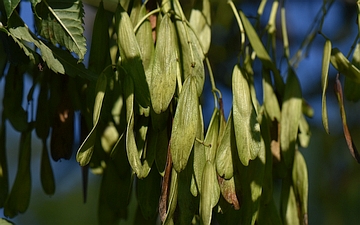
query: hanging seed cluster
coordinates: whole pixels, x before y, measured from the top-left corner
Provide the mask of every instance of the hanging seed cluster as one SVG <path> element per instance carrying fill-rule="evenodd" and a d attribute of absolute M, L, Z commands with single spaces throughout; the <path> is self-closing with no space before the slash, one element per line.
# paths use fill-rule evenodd
<path fill-rule="evenodd" d="M 40 180 L 45 193 L 52 196 L 55 192 L 55 182 L 50 160 L 68 159 L 72 156 L 75 111 L 80 111 L 81 143 L 75 158 L 83 169 L 84 195 L 86 200 L 87 169 L 102 176 L 99 197 L 98 216 L 100 224 L 113 224 L 128 217 L 129 203 L 133 201 L 137 203 L 136 223 L 165 224 L 211 224 L 214 220 L 221 224 L 308 224 L 308 182 L 307 165 L 298 147 L 307 147 L 310 137 L 309 125 L 305 119 L 314 113 L 303 98 L 301 88 L 289 52 L 284 5 L 274 0 L 265 34 L 269 41 L 266 47 L 245 14 L 230 1 L 228 7 L 233 10 L 240 32 L 240 46 L 239 59 L 232 72 L 232 108 L 229 115 L 224 115 L 223 104 L 221 94 L 216 87 L 208 57 L 211 40 L 211 9 L 209 0 L 196 0 L 187 5 L 179 0 L 148 1 L 121 1 L 114 13 L 106 12 L 101 0 L 94 22 L 88 70 L 79 62 L 83 59 L 85 46 L 81 28 L 74 29 L 66 22 L 71 12 L 51 9 L 57 4 L 41 1 L 32 3 L 38 17 L 38 28 L 44 39 L 40 39 L 30 32 L 18 15 L 6 5 L 7 25 L 0 27 L 3 41 L 17 50 L 18 59 L 2 45 L 10 63 L 0 61 L 1 70 L 6 72 L 0 135 L 0 207 L 4 208 L 5 216 L 12 217 L 25 212 L 30 202 L 31 184 L 31 143 L 33 131 L 43 144 L 40 171 Z M 357 83 L 359 79 L 359 43 L 354 54 L 354 62 L 350 63 L 338 49 L 331 49 L 331 42 L 326 40 L 322 70 L 324 127 L 328 131 L 326 106 L 327 70 L 331 62 L 338 71 Z M 10 189 L 6 156 L 6 128 L 8 124 L 21 133 L 18 168 L 15 180 Z M 209 126 L 205 130 L 201 100 L 205 79 L 205 66 L 208 72 L 215 103 Z M 276 63 L 276 15 L 280 10 L 284 54 L 288 67 L 282 77 Z M 336 91 L 341 109 L 345 135 L 352 154 L 359 161 L 359 156 L 349 134 L 343 105 L 341 83 L 337 80 Z M 261 61 L 262 97 L 256 96 L 254 60 Z M 23 109 L 24 81 L 26 74 L 30 74 L 35 82 L 27 95 L 28 107 Z M 345 95 L 355 100 L 360 98 L 354 82 L 347 82 L 348 87 Z M 273 183 L 276 178 L 281 181 L 280 199 L 275 199 Z M 62 46 L 80 56 L 78 61 L 62 49 L 54 47 L 51 43 Z M 73 22 L 80 23 L 83 14 L 81 6 Z M 34 43 L 38 53 L 24 45 L 23 41 Z M 258 9 L 259 18 L 263 15 L 264 3 Z M 52 20 L 46 21 L 45 14 L 50 12 Z M 50 27 L 56 19 L 64 22 Z M 76 1 L 73 6 L 78 9 L 82 2 Z M 34 97 L 37 101 L 36 109 L 32 109 Z M 39 96 L 33 96 L 37 87 Z"/>

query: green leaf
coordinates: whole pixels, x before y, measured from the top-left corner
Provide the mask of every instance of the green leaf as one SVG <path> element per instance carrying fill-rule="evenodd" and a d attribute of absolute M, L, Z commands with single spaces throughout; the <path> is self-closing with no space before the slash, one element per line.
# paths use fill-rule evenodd
<path fill-rule="evenodd" d="M 156 45 L 150 86 L 150 93 L 152 106 L 155 112 L 159 114 L 167 109 L 172 99 L 175 92 L 176 86 L 176 81 L 178 66 L 177 58 L 178 58 L 177 48 L 175 40 L 175 28 L 170 18 L 170 14 L 165 14 L 161 21 L 159 29 L 157 35 L 157 43 Z"/>
<path fill-rule="evenodd" d="M 256 158 L 261 147 L 261 139 L 260 126 L 257 120 L 256 112 L 252 103 L 249 85 L 247 79 L 245 72 L 237 64 L 234 68 L 232 78 L 233 102 L 233 117 L 234 127 L 236 138 L 236 143 L 239 157 L 242 164 L 246 166 L 248 165 L 250 160 L 254 160 Z"/>
<path fill-rule="evenodd" d="M 82 1 L 78 0 L 44 0 L 39 3 L 37 2 L 33 2 L 33 7 L 37 16 L 39 17 L 36 24 L 40 35 L 47 39 L 51 41 L 53 45 L 59 44 L 65 47 L 70 51 L 76 53 L 81 61 L 83 60 L 86 52 L 86 41 L 83 35 L 84 30 L 83 23 L 84 10 L 83 9 Z"/>
<path fill-rule="evenodd" d="M 179 172 L 184 169 L 186 165 L 192 149 L 196 135 L 198 125 L 199 113 L 199 102 L 196 87 L 196 83 L 193 77 L 189 76 L 185 81 L 180 95 L 173 122 L 173 126 L 171 134 L 171 152 L 173 163 L 175 170 Z"/>
<path fill-rule="evenodd" d="M 35 62 L 35 58 L 38 57 L 36 53 L 26 47 L 20 40 L 32 43 L 40 49 L 42 59 L 45 61 L 50 69 L 57 73 L 65 74 L 65 73 L 73 77 L 78 76 L 91 80 L 96 80 L 97 76 L 96 74 L 86 69 L 82 63 L 78 63 L 76 59 L 68 52 L 50 45 L 48 46 L 36 37 L 28 28 L 17 14 L 14 14 L 9 22 L 9 31 L 4 32 L 9 33 L 16 43 L 22 48 L 24 52 L 29 58 Z"/>
<path fill-rule="evenodd" d="M 290 67 L 289 69 L 288 76 L 285 88 L 284 97 L 282 106 L 281 123 L 280 138 L 281 150 L 282 156 L 284 160 L 287 167 L 291 167 L 294 158 L 296 141 L 297 139 L 299 124 L 302 112 L 302 94 L 300 84 L 298 79 L 294 71 Z"/>
<path fill-rule="evenodd" d="M 15 224 L 11 222 L 6 219 L 2 218 L 0 218 L 0 224 L 3 225 L 13 225 Z"/>
<path fill-rule="evenodd" d="M 23 62 L 27 59 L 26 55 L 30 61 L 35 62 L 37 57 L 37 54 L 28 47 L 20 40 L 13 35 L 7 30 L 3 28 L 0 28 L 1 34 L 0 32 L 0 37 L 2 38 L 4 45 L 4 49 L 6 54 L 1 54 L 8 57 L 7 58 L 10 62 L 17 63 Z"/>
<path fill-rule="evenodd" d="M 10 18 L 13 12 L 19 4 L 20 2 L 20 0 L 4 0 L 4 5 L 6 14 L 8 19 Z"/>

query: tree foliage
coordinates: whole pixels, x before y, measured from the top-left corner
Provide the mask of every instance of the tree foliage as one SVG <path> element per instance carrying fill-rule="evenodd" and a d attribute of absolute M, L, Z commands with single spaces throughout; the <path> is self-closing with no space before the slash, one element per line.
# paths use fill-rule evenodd
<path fill-rule="evenodd" d="M 83 25 L 84 14 L 82 0 L 32 0 L 31 4 L 35 20 L 36 33 L 26 26 L 18 11 L 20 0 L 6 0 L 1 3 L 0 46 L 0 79 L 5 79 L 5 84 L 0 136 L 0 205 L 7 218 L 25 212 L 29 205 L 31 189 L 31 143 L 33 131 L 43 144 L 40 178 L 45 194 L 55 194 L 55 182 L 50 160 L 70 159 L 75 135 L 81 136 L 82 143 L 77 152 L 76 158 L 83 170 L 85 200 L 88 169 L 102 176 L 99 198 L 98 213 L 99 224 L 115 224 L 121 219 L 126 219 L 130 200 L 134 191 L 141 214 L 137 219 L 152 224 L 159 219 L 162 224 L 210 224 L 214 221 L 223 224 L 308 224 L 308 175 L 306 163 L 299 148 L 307 148 L 311 134 L 305 117 L 313 117 L 313 111 L 304 98 L 296 72 L 296 66 L 303 56 L 303 51 L 310 46 L 315 35 L 322 35 L 325 40 L 322 68 L 322 117 L 325 130 L 329 132 L 325 94 L 328 84 L 328 72 L 330 63 L 339 73 L 335 87 L 346 140 L 352 156 L 359 162 L 360 158 L 347 127 L 340 76 L 345 76 L 345 97 L 354 101 L 359 101 L 360 65 L 359 34 L 353 44 L 354 49 L 346 56 L 336 48 L 332 48 L 331 41 L 321 31 L 327 10 L 334 1 L 324 1 L 322 11 L 297 53 L 291 59 L 287 34 L 285 1 L 261 1 L 255 20 L 248 16 L 232 2 L 201 0 L 168 0 L 158 1 L 122 0 L 111 13 L 104 9 L 104 2 L 100 1 L 94 23 L 88 67 L 82 63 L 87 49 Z M 224 115 L 222 95 L 216 85 L 210 62 L 212 8 L 223 4 L 232 9 L 240 34 L 238 60 L 232 71 L 232 108 L 229 116 Z M 10 189 L 6 156 L 6 120 L 17 131 L 21 133 L 18 168 L 14 183 Z M 200 97 L 203 96 L 205 79 L 209 79 L 214 100 L 214 107 L 209 126 L 205 128 Z M 276 39 L 277 30 L 281 30 L 283 53 L 282 57 L 286 64 L 286 71 L 281 71 L 278 63 Z M 254 66 L 258 61 L 261 65 L 262 97 L 256 96 Z M 259 24 L 265 4 L 273 4 L 266 28 L 262 30 Z M 75 112 L 80 112 L 81 130 L 79 134 L 74 133 Z M 281 180 L 280 200 L 275 198 L 273 186 L 274 180 Z M 24 93 L 24 80 L 27 76 L 32 78 L 33 85 L 28 93 Z M 358 27 L 360 35 L 360 4 L 358 0 Z M 276 18 L 281 19 L 280 28 L 277 27 Z M 34 96 L 35 88 L 39 88 L 39 96 Z M 36 105 L 35 116 L 31 108 Z M 29 107 L 22 107 L 25 100 Z"/>

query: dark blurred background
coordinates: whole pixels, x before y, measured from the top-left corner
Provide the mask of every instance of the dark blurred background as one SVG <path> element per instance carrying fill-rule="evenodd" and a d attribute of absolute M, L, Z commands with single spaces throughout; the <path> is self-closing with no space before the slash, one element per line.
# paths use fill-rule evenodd
<path fill-rule="evenodd" d="M 307 162 L 309 177 L 309 224 L 358 224 L 360 220 L 360 167 L 350 154 L 343 135 L 339 109 L 332 89 L 336 72 L 331 66 L 327 101 L 329 117 L 330 135 L 326 134 L 322 126 L 321 117 L 321 63 L 325 39 L 320 35 L 316 35 L 314 41 L 296 68 L 296 72 L 300 80 L 304 97 L 314 109 L 315 113 L 313 118 L 307 118 L 311 128 L 312 135 L 309 147 L 301 150 Z M 100 182 L 100 177 L 90 173 L 87 203 L 83 203 L 82 196 L 81 171 L 74 157 L 69 161 L 51 162 L 55 172 L 56 186 L 56 194 L 50 197 L 45 195 L 40 185 L 39 174 L 41 143 L 37 138 L 33 138 L 32 147 L 32 193 L 30 205 L 27 212 L 11 220 L 17 224 L 35 224 L 42 225 L 53 224 L 97 224 L 97 205 Z M 212 45 L 209 54 L 218 88 L 222 91 L 226 115 L 228 115 L 232 103 L 231 90 L 231 72 L 238 59 L 240 38 L 238 28 L 232 12 L 225 0 L 211 0 L 219 5 L 213 9 Z M 336 0 L 331 6 L 327 12 L 322 32 L 332 40 L 332 46 L 340 49 L 345 55 L 349 52 L 358 32 L 358 27 L 356 23 L 357 9 L 356 0 Z M 288 0 L 285 4 L 291 57 L 295 54 L 308 34 L 311 27 L 323 4 L 323 0 Z M 14 182 L 17 165 L 19 133 L 14 132 L 9 124 L 7 139 L 10 185 Z M 360 128 L 359 123 L 360 103 L 353 103 L 345 100 L 348 124 L 355 144 L 360 144 Z M 205 124 L 208 123 L 214 106 L 210 88 L 209 79 L 206 79 L 206 86 L 202 97 Z M 260 1 L 252 1 L 236 1 L 238 9 L 242 9 L 249 18 L 255 18 Z M 85 6 L 85 33 L 89 47 L 91 44 L 91 29 L 96 9 L 90 6 Z M 21 15 L 32 28 L 33 17 L 29 1 L 21 1 Z M 280 18 L 278 15 L 277 26 L 279 39 L 277 43 L 280 68 L 285 68 L 280 74 L 286 75 L 285 65 L 280 65 L 283 52 L 281 35 Z M 257 62 L 259 67 L 254 69 L 257 93 L 260 103 L 262 97 L 260 77 L 261 65 Z M 273 1 L 267 2 L 260 26 L 265 30 Z M 128 222 L 122 220 L 120 224 L 133 224 L 134 210 L 131 211 Z M 4 78 L 0 82 L 0 90 L 4 90 Z M 33 81 L 29 81 L 25 94 Z M 129 207 L 135 207 L 133 201 Z M 4 92 L 0 91 L 1 100 Z M 4 212 L 0 210 L 1 218 Z"/>

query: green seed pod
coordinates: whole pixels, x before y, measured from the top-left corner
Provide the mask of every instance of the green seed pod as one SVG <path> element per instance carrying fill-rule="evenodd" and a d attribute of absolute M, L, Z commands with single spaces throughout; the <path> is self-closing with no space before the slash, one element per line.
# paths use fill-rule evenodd
<path fill-rule="evenodd" d="M 360 84 L 360 69 L 356 68 L 353 64 L 349 62 L 347 58 L 341 53 L 339 49 L 335 48 L 334 47 L 331 51 L 331 55 L 330 60 L 331 63 L 335 68 L 337 70 L 342 74 L 350 78 L 355 82 Z"/>
<path fill-rule="evenodd" d="M 233 117 L 234 127 L 236 138 L 236 143 L 240 160 L 243 165 L 247 166 L 250 160 L 254 160 L 257 156 L 261 147 L 261 139 L 260 126 L 257 120 L 257 117 L 251 98 L 249 85 L 245 73 L 237 64 L 234 68 L 232 78 L 233 100 Z"/>
<path fill-rule="evenodd" d="M 295 195 L 299 199 L 300 207 L 300 215 L 299 215 L 301 222 L 301 224 L 308 224 L 308 173 L 306 163 L 304 158 L 300 152 L 301 151 L 296 151 L 294 161 L 292 172 L 293 187 Z"/>
<path fill-rule="evenodd" d="M 38 101 L 36 114 L 36 118 L 35 129 L 37 135 L 40 139 L 45 140 L 48 138 L 50 129 L 50 115 L 49 106 L 48 93 L 49 91 L 47 82 L 43 79 L 41 83 L 38 97 Z"/>
<path fill-rule="evenodd" d="M 360 84 L 357 83 L 352 80 L 351 78 L 345 77 L 344 92 L 346 99 L 356 102 L 360 100 Z M 360 69 L 360 43 L 358 43 L 355 48 L 353 55 L 352 63 L 356 68 Z"/>
<path fill-rule="evenodd" d="M 183 21 L 177 20 L 175 24 L 178 36 L 179 44 L 179 52 L 180 64 L 184 79 L 187 79 L 187 77 L 191 76 L 195 77 L 198 98 L 201 96 L 205 80 L 205 74 L 203 62 L 204 58 L 205 58 L 203 53 L 202 48 L 193 30 L 185 23 Z"/>
<path fill-rule="evenodd" d="M 28 128 L 28 121 L 27 123 L 28 117 L 27 112 L 23 109 L 22 105 L 23 97 L 23 85 L 24 87 L 23 78 L 23 73 L 22 69 L 17 66 L 11 64 L 8 70 L 8 74 L 6 75 L 5 84 L 3 103 L 4 110 L 3 112 L 5 116 L 9 121 L 15 130 L 22 132 L 26 131 Z"/>
<path fill-rule="evenodd" d="M 145 108 L 149 106 L 150 101 L 150 97 L 148 84 L 146 78 L 144 69 L 141 58 L 141 54 L 139 46 L 134 32 L 132 23 L 126 11 L 125 11 L 119 3 L 115 14 L 117 23 L 117 42 L 120 52 L 121 60 L 121 64 L 134 81 L 135 87 L 134 86 L 135 93 L 135 97 L 137 101 L 141 106 Z"/>
<path fill-rule="evenodd" d="M 137 146 L 135 135 L 135 117 L 133 109 L 134 105 L 134 86 L 132 78 L 129 76 L 125 76 L 124 85 L 124 93 L 126 97 L 126 111 L 127 119 L 126 142 L 126 146 L 127 156 L 130 164 L 132 168 L 136 174 L 138 178 L 144 178 L 149 174 L 151 167 L 146 160 L 143 165 L 140 159 L 143 151 L 142 146 Z"/>
<path fill-rule="evenodd" d="M 264 98 L 264 102 L 265 110 L 269 116 L 272 121 L 276 121 L 274 120 L 280 121 L 280 108 L 279 103 L 276 96 L 271 82 L 270 71 L 267 69 L 263 69 L 262 73 L 263 81 L 262 79 L 263 86 Z"/>
<path fill-rule="evenodd" d="M 296 140 L 297 140 L 299 124 L 302 113 L 302 94 L 300 84 L 298 78 L 294 72 L 290 67 L 289 71 L 284 93 L 282 108 L 281 121 L 280 137 L 281 151 L 282 156 L 287 167 L 290 168 L 293 162 L 294 157 Z"/>
<path fill-rule="evenodd" d="M 157 214 L 157 207 L 159 202 L 160 192 L 160 185 L 161 177 L 154 168 L 153 168 L 147 177 L 143 179 L 137 179 L 136 186 L 137 201 L 138 201 L 141 211 L 145 219 L 149 220 L 154 218 Z"/>
<path fill-rule="evenodd" d="M 239 210 L 240 208 L 240 203 L 236 193 L 235 185 L 235 181 L 234 177 L 232 177 L 228 180 L 224 179 L 225 178 L 218 177 L 218 181 L 221 193 L 223 197 L 227 202 L 233 206 L 235 210 Z"/>
<path fill-rule="evenodd" d="M 204 53 L 208 53 L 210 47 L 211 39 L 211 10 L 210 1 L 208 0 L 197 0 L 199 1 L 195 1 L 195 3 L 191 11 L 189 22 L 198 37 Z"/>
<path fill-rule="evenodd" d="M 159 204 L 166 204 L 165 214 L 164 215 L 160 213 L 160 218 L 164 225 L 170 224 L 174 224 L 173 219 L 174 213 L 177 205 L 178 197 L 178 171 L 177 173 L 175 169 L 172 169 L 171 172 L 171 179 L 170 186 L 167 198 L 166 197 L 167 202 Z M 161 213 L 161 208 L 159 210 Z"/>
<path fill-rule="evenodd" d="M 9 185 L 8 170 L 6 152 L 6 129 L 5 118 L 3 114 L 2 113 L 2 118 L 0 126 L 0 172 L 1 170 L 0 177 L 0 208 L 3 208 L 9 191 Z"/>
<path fill-rule="evenodd" d="M 233 164 L 233 160 L 232 156 L 234 151 L 236 151 L 235 134 L 233 124 L 233 116 L 232 111 L 231 111 L 227 121 L 224 133 L 220 139 L 219 146 L 216 154 L 216 158 L 215 160 L 217 172 L 220 176 L 226 179 L 230 179 L 233 175 L 234 171 Z"/>
<path fill-rule="evenodd" d="M 219 109 L 215 108 L 212 115 L 207 133 L 205 137 L 204 141 L 207 146 L 205 150 L 206 160 L 212 162 L 210 163 L 214 163 L 218 146 L 218 140 L 220 121 L 220 116 Z"/>
<path fill-rule="evenodd" d="M 260 205 L 259 213 L 256 224 L 261 225 L 282 225 L 282 221 L 279 214 L 277 207 L 275 203 L 274 199 L 273 197 L 269 203 L 265 203 L 262 201 Z"/>
<path fill-rule="evenodd" d="M 291 178 L 284 178 L 282 184 L 281 191 L 280 212 L 281 217 L 284 225 L 300 225 L 300 223 L 298 215 L 298 211 L 295 193 L 294 192 L 294 188 L 291 184 Z"/>
<path fill-rule="evenodd" d="M 49 158 L 48 149 L 46 144 L 46 140 L 43 140 L 43 146 L 41 158 L 40 175 L 40 176 L 42 187 L 44 191 L 47 195 L 53 195 L 55 192 L 55 181 L 53 172 Z"/>
<path fill-rule="evenodd" d="M 93 126 L 90 132 L 83 142 L 81 146 L 79 148 L 76 156 L 76 160 L 78 161 L 81 166 L 83 166 L 87 165 L 90 161 L 93 153 L 95 140 L 96 140 L 96 129 L 100 118 L 100 114 L 102 107 L 105 94 L 107 85 L 107 73 L 103 72 L 99 77 L 97 81 L 95 89 L 96 93 L 93 114 Z"/>
<path fill-rule="evenodd" d="M 330 40 L 326 40 L 324 47 L 323 53 L 322 66 L 321 84 L 322 86 L 322 120 L 324 128 L 327 133 L 329 133 L 328 118 L 326 102 L 326 92 L 328 85 L 328 74 L 330 61 L 331 53 L 331 42 Z"/>
<path fill-rule="evenodd" d="M 111 63 L 109 47 L 110 47 L 109 28 L 108 20 L 106 14 L 106 12 L 104 8 L 103 1 L 100 1 L 94 21 L 91 46 L 90 50 L 89 59 L 89 69 L 92 70 L 98 74 L 102 72 L 105 67 Z"/>
<path fill-rule="evenodd" d="M 155 113 L 159 113 L 164 112 L 167 108 L 172 99 L 175 92 L 176 87 L 177 65 L 178 64 L 177 59 L 178 56 L 175 35 L 175 29 L 169 14 L 165 14 L 162 19 L 160 25 L 159 30 L 157 34 L 157 43 L 156 45 L 150 87 L 151 102 Z"/>
<path fill-rule="evenodd" d="M 30 202 L 31 188 L 31 164 L 30 166 L 31 158 L 31 128 L 29 130 L 22 132 L 20 142 L 19 156 L 18 169 L 14 183 L 10 193 L 5 203 L 4 210 L 4 216 L 12 218 L 19 213 L 24 213 L 28 207 Z"/>
<path fill-rule="evenodd" d="M 195 141 L 193 149 L 194 153 L 194 157 L 193 164 L 194 175 L 192 180 L 191 189 L 193 196 L 197 196 L 199 191 L 201 194 L 202 180 L 202 176 L 205 164 L 206 163 L 205 146 L 204 144 L 197 141 Z M 196 138 L 199 140 L 204 140 L 204 124 L 202 115 L 202 110 L 201 105 L 199 105 L 200 117 L 198 121 L 197 131 L 196 134 Z"/>
<path fill-rule="evenodd" d="M 144 150 L 144 154 L 146 161 L 148 161 L 149 165 L 152 165 L 155 159 L 155 161 L 156 165 L 159 172 L 163 175 L 165 167 L 167 150 L 168 150 L 168 143 L 169 139 L 167 134 L 167 130 L 166 128 L 161 131 L 157 131 L 155 130 L 151 127 L 149 127 L 149 131 L 147 133 L 146 147 Z"/>
<path fill-rule="evenodd" d="M 121 176 L 119 176 L 118 170 L 113 161 L 109 160 L 103 174 L 100 188 L 99 197 L 98 214 L 98 218 L 99 224 L 104 225 L 113 224 L 117 224 L 121 218 L 123 219 L 128 218 L 128 214 L 129 196 L 131 195 L 133 179 L 131 179 L 131 174 L 129 171 Z"/>
<path fill-rule="evenodd" d="M 196 83 L 194 78 L 190 76 L 185 80 L 183 88 L 180 94 L 179 100 L 175 114 L 173 122 L 173 126 L 171 136 L 171 152 L 174 169 L 179 172 L 184 169 L 186 165 L 192 149 L 196 135 L 198 125 L 199 113 L 199 102 L 196 87 Z"/>
<path fill-rule="evenodd" d="M 150 86 L 151 73 L 152 69 L 151 63 L 154 56 L 154 43 L 151 24 L 149 19 L 147 19 L 142 22 L 140 26 L 136 32 L 136 38 L 139 45 L 141 55 L 142 63 L 144 67 L 147 82 Z M 137 18 L 137 23 L 145 17 L 147 13 L 146 5 L 144 4 L 139 8 L 139 12 Z M 159 40 L 159 36 L 158 35 L 157 42 L 157 44 Z"/>
<path fill-rule="evenodd" d="M 217 180 L 217 176 L 216 171 L 214 166 L 211 162 L 207 161 L 205 165 L 205 166 L 202 179 L 202 191 L 200 197 L 200 207 L 199 211 L 202 223 L 202 224 L 206 225 L 210 225 L 212 216 L 212 212 L 213 208 L 218 203 L 220 195 L 220 188 Z"/>

